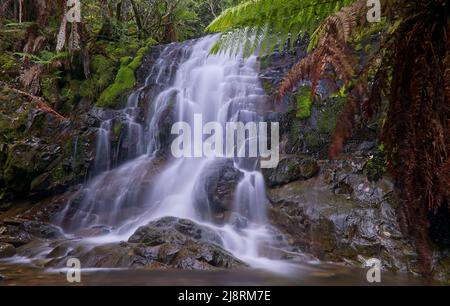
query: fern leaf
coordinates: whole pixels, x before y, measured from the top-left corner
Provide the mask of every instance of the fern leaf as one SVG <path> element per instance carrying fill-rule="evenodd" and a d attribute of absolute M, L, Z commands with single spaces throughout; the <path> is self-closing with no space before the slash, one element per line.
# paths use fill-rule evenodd
<path fill-rule="evenodd" d="M 333 0 L 327 1 L 307 0 L 249 0 L 241 4 L 225 11 L 210 24 L 205 31 L 210 32 L 220 32 L 225 33 L 236 32 L 243 29 L 249 29 L 253 31 L 258 31 L 258 29 L 267 28 L 262 37 L 254 41 L 261 45 L 261 52 L 273 50 L 278 46 L 282 49 L 286 41 L 290 38 L 295 39 L 301 34 L 308 33 L 311 29 L 315 30 L 322 20 L 343 8 L 355 2 L 357 0 Z M 221 44 L 220 48 L 228 48 L 231 46 L 226 44 Z M 219 47 L 215 45 L 215 50 Z"/>

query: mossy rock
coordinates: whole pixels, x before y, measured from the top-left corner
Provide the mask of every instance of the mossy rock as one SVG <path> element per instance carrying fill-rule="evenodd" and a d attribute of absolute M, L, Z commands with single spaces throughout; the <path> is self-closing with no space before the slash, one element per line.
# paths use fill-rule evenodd
<path fill-rule="evenodd" d="M 120 120 L 115 120 L 113 124 L 112 130 L 115 137 L 120 137 L 120 136 L 122 133 L 124 126 L 123 122 L 119 121 Z"/>
<path fill-rule="evenodd" d="M 331 135 L 335 129 L 337 121 L 341 113 L 346 101 L 344 97 L 339 97 L 332 99 L 326 107 L 324 107 L 319 116 L 317 123 L 319 131 L 322 134 Z"/>
<path fill-rule="evenodd" d="M 136 83 L 136 79 L 135 72 L 141 65 L 145 54 L 151 46 L 155 43 L 153 40 L 149 40 L 146 45 L 139 50 L 133 60 L 123 57 L 121 59 L 121 65 L 113 83 L 101 94 L 99 99 L 96 105 L 100 107 L 117 109 L 124 106 L 125 100 L 122 96 L 128 92 L 134 87 Z"/>
<path fill-rule="evenodd" d="M 302 87 L 297 93 L 295 96 L 296 108 L 296 117 L 301 120 L 304 120 L 310 118 L 312 111 L 312 105 L 313 101 L 311 97 L 311 88 L 309 87 Z"/>
<path fill-rule="evenodd" d="M 316 131 L 311 131 L 307 133 L 306 133 L 304 137 L 305 145 L 311 150 L 316 151 L 314 150 L 319 150 L 322 144 L 322 142 L 320 134 Z"/>
<path fill-rule="evenodd" d="M 135 76 L 134 71 L 127 66 L 122 66 L 119 70 L 115 79 L 114 83 L 107 88 L 101 95 L 96 105 L 99 107 L 110 108 L 119 108 L 123 106 L 122 99 L 120 99 L 121 95 L 122 95 L 133 88 L 135 84 L 136 80 Z"/>
<path fill-rule="evenodd" d="M 28 164 L 22 165 L 21 161 L 17 161 L 11 156 L 9 156 L 6 162 L 6 167 L 3 173 L 3 178 L 7 188 L 12 190 L 15 192 L 19 193 L 23 192 L 24 193 L 28 192 L 32 176 L 31 169 L 32 164 Z"/>
<path fill-rule="evenodd" d="M 86 81 L 82 82 L 76 81 L 72 81 L 69 85 L 70 90 L 74 92 L 79 92 L 82 97 L 89 99 L 95 99 L 114 81 L 114 77 L 117 71 L 117 63 L 109 58 L 105 56 L 101 55 L 96 55 L 92 57 L 91 66 L 91 76 Z"/>

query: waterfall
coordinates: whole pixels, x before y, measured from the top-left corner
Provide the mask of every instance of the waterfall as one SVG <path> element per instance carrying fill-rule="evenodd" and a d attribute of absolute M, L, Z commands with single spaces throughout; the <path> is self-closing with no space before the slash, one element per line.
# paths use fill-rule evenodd
<path fill-rule="evenodd" d="M 218 36 L 210 36 L 182 44 L 171 44 L 164 48 L 149 74 L 145 85 L 129 96 L 127 107 L 119 114 L 128 125 L 119 145 L 128 149 L 128 161 L 114 167 L 111 157 L 112 146 L 110 140 L 114 122 L 107 118 L 99 128 L 96 157 L 93 168 L 98 174 L 84 187 L 82 200 L 75 204 L 76 210 L 65 210 L 64 228 L 74 231 L 81 228 L 102 225 L 112 227 L 111 235 L 90 238 L 90 241 L 105 242 L 127 239 L 138 227 L 158 218 L 169 216 L 189 219 L 212 228 L 223 237 L 223 247 L 239 258 L 255 266 L 265 266 L 267 262 L 262 253 L 264 243 L 270 243 L 272 237 L 266 217 L 267 203 L 265 185 L 257 160 L 253 158 L 226 158 L 218 156 L 213 158 L 172 158 L 167 150 L 167 142 L 161 134 L 168 114 L 174 117 L 174 121 L 182 121 L 193 125 L 195 115 L 202 115 L 204 122 L 214 121 L 224 125 L 228 122 L 259 122 L 263 119 L 256 111 L 266 98 L 258 76 L 258 63 L 256 55 L 245 59 L 240 56 L 212 55 L 208 53 Z M 240 178 L 236 185 L 229 215 L 218 223 L 214 205 L 205 187 L 214 171 L 223 167 L 230 167 L 230 172 L 238 173 Z M 202 139 L 196 139 L 193 146 L 201 146 Z"/>

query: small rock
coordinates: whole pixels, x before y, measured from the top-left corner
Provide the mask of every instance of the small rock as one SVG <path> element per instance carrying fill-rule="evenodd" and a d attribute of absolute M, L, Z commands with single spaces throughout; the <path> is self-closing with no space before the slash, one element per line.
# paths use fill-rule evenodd
<path fill-rule="evenodd" d="M 17 236 L 3 235 L 0 236 L 0 243 L 12 244 L 13 246 L 18 247 L 26 244 L 30 242 L 31 241 L 31 237 L 26 233 L 22 232 L 20 232 Z"/>
<path fill-rule="evenodd" d="M 237 229 L 243 229 L 247 227 L 248 225 L 248 219 L 239 215 L 235 213 L 234 212 L 230 218 L 230 220 L 231 224 Z"/>
<path fill-rule="evenodd" d="M 308 179 L 314 177 L 319 171 L 319 166 L 315 160 L 295 155 L 291 155 L 282 157 L 277 167 L 272 169 L 263 169 L 263 174 L 269 187 L 274 187 L 281 186 L 300 179 Z"/>
<path fill-rule="evenodd" d="M 365 141 L 361 143 L 358 148 L 358 151 L 368 151 L 374 149 L 376 145 L 376 142 L 374 141 Z"/>
<path fill-rule="evenodd" d="M 23 228 L 29 233 L 40 238 L 49 239 L 54 239 L 63 237 L 63 235 L 60 229 L 50 224 L 44 223 L 45 222 L 31 221 L 27 221 L 23 223 Z"/>
<path fill-rule="evenodd" d="M 316 161 L 312 159 L 307 159 L 302 162 L 300 166 L 300 173 L 303 178 L 308 179 L 312 178 L 317 175 L 320 169 L 318 164 L 317 161 Z"/>
<path fill-rule="evenodd" d="M 4 243 L 0 242 L 0 258 L 6 258 L 14 256 L 16 254 L 16 250 L 13 245 L 6 243 Z"/>

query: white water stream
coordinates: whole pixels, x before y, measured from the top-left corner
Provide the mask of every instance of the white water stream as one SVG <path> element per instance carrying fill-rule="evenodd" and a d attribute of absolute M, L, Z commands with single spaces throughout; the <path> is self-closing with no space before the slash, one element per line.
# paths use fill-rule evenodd
<path fill-rule="evenodd" d="M 218 225 L 209 211 L 208 203 L 199 210 L 198 199 L 208 199 L 204 184 L 208 179 L 208 170 L 217 164 L 225 162 L 223 158 L 171 158 L 160 173 L 154 174 L 154 163 L 162 146 L 159 138 L 161 119 L 173 103 L 178 120 L 194 125 L 194 114 L 202 114 L 204 122 L 216 121 L 224 125 L 230 121 L 259 122 L 263 119 L 254 111 L 265 98 L 265 93 L 258 78 L 259 64 L 255 55 L 247 59 L 225 55 L 210 55 L 210 50 L 217 37 L 209 36 L 187 44 L 171 44 L 163 50 L 148 77 L 146 86 L 153 85 L 159 86 L 163 89 L 149 105 L 147 124 L 138 124 L 137 118 L 142 108 L 138 105 L 145 87 L 130 95 L 128 106 L 122 111 L 126 119 L 128 154 L 136 157 L 116 168 L 112 167 L 110 135 L 114 124 L 106 119 L 99 129 L 97 151 L 94 169 L 99 174 L 86 185 L 82 202 L 67 225 L 67 210 L 61 216 L 61 220 L 65 220 L 66 227 L 73 230 L 99 225 L 107 225 L 113 229 L 110 235 L 86 238 L 89 242 L 104 243 L 128 239 L 137 228 L 161 217 L 170 216 L 189 219 L 213 229 L 222 237 L 223 247 L 237 257 L 256 267 L 280 272 L 286 268 L 285 264 L 265 258 L 263 249 L 270 245 L 274 235 L 270 231 L 266 217 L 267 203 L 264 179 L 254 158 L 230 159 L 231 165 L 242 173 L 242 178 L 236 188 L 232 215 L 225 224 Z M 203 145 L 193 142 L 194 147 Z"/>

